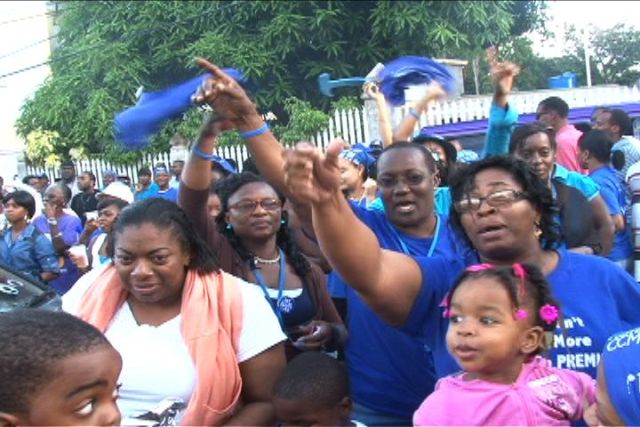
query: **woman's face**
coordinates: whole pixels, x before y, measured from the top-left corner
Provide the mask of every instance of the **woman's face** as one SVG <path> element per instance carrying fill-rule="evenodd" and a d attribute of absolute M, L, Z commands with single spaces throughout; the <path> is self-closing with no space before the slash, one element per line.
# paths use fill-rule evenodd
<path fill-rule="evenodd" d="M 19 221 L 26 219 L 28 214 L 27 209 L 19 205 L 12 199 L 10 199 L 4 205 L 4 213 L 6 218 L 9 223 L 13 224 Z"/>
<path fill-rule="evenodd" d="M 190 263 L 190 254 L 184 249 L 181 239 L 177 238 L 175 230 L 168 228 L 159 228 L 152 224 L 146 224 L 128 226 L 118 232 L 115 237 L 114 254 L 115 267 L 125 287 L 138 302 L 149 304 L 155 303 L 170 304 L 180 299 L 187 268 Z"/>
<path fill-rule="evenodd" d="M 221 202 L 217 194 L 209 194 L 207 204 L 207 209 L 210 217 L 214 218 L 215 219 L 217 217 L 221 210 Z"/>
<path fill-rule="evenodd" d="M 353 163 L 347 159 L 339 158 L 338 163 L 341 175 L 341 191 L 347 191 L 352 192 L 357 190 L 362 187 L 363 182 L 362 177 L 362 170 L 363 166 L 357 166 Z"/>
<path fill-rule="evenodd" d="M 515 262 L 519 252 L 539 243 L 536 233 L 541 215 L 529 201 L 521 197 L 497 207 L 489 205 L 484 198 L 491 194 L 498 192 L 513 190 L 526 193 L 525 189 L 519 184 L 509 172 L 498 168 L 491 168 L 480 171 L 476 176 L 473 187 L 467 196 L 471 198 L 483 198 L 480 208 L 460 214 L 460 220 L 465 233 L 482 258 L 486 260 L 511 262 Z"/>
<path fill-rule="evenodd" d="M 543 181 L 548 182 L 550 176 L 553 170 L 554 164 L 556 160 L 556 152 L 552 147 L 548 135 L 545 133 L 541 132 L 528 136 L 518 148 L 515 153 L 515 157 L 520 159 L 531 165 L 536 171 Z"/>
<path fill-rule="evenodd" d="M 98 224 L 102 230 L 108 233 L 111 231 L 113 225 L 117 219 L 121 209 L 114 205 L 110 205 L 100 210 L 98 220 Z"/>
<path fill-rule="evenodd" d="M 433 175 L 428 169 L 422 152 L 416 149 L 407 148 L 388 151 L 381 156 L 378 162 L 378 170 L 377 181 L 385 206 L 387 216 L 394 225 L 406 228 L 416 227 L 420 225 L 433 214 L 435 181 Z"/>
<path fill-rule="evenodd" d="M 242 239 L 256 240 L 260 240 L 272 237 L 277 233 L 281 225 L 282 209 L 281 203 L 275 190 L 268 184 L 261 182 L 254 182 L 245 185 L 232 194 L 228 201 L 228 210 L 225 216 L 226 223 L 232 225 L 235 234 Z"/>

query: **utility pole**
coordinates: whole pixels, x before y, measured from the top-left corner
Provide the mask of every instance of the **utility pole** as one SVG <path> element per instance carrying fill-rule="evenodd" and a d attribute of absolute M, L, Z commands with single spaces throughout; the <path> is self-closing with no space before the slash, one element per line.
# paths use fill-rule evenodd
<path fill-rule="evenodd" d="M 589 48 L 588 32 L 586 28 L 583 28 L 582 33 L 582 39 L 583 43 L 584 55 L 586 71 L 587 87 L 591 87 L 592 85 L 590 65 L 590 55 Z"/>

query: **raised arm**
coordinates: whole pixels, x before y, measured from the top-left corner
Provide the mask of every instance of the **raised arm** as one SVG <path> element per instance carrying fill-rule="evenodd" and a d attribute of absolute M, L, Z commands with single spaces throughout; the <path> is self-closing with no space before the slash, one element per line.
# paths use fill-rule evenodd
<path fill-rule="evenodd" d="M 491 73 L 494 86 L 494 94 L 489 117 L 488 129 L 485 142 L 484 156 L 487 157 L 495 155 L 500 155 L 508 153 L 508 149 L 513 127 L 518 119 L 518 113 L 513 107 L 508 104 L 508 98 L 512 90 L 514 80 L 520 70 L 518 66 L 509 62 L 498 63 L 495 58 L 495 52 L 490 50 L 488 54 L 491 69 Z"/>
<path fill-rule="evenodd" d="M 215 110 L 217 114 L 231 121 L 236 129 L 245 135 L 244 140 L 256 163 L 257 168 L 267 181 L 279 191 L 288 196 L 286 187 L 284 183 L 284 174 L 283 169 L 284 163 L 282 155 L 283 148 L 269 129 L 263 128 L 266 124 L 258 112 L 255 105 L 239 84 L 215 65 L 202 58 L 197 58 L 198 64 L 217 78 L 207 80 L 196 96 L 196 102 L 207 103 Z"/>
<path fill-rule="evenodd" d="M 312 207 L 313 226 L 323 252 L 332 266 L 361 296 L 368 305 L 389 323 L 400 324 L 405 321 L 422 286 L 422 272 L 416 261 L 406 255 L 381 249 L 375 235 L 354 214 L 339 188 L 340 176 L 337 161 L 342 144 L 333 141 L 324 157 L 311 144 L 301 143 L 293 150 L 287 150 L 285 168 L 287 185 L 296 198 L 307 201 Z"/>
<path fill-rule="evenodd" d="M 405 116 L 394 132 L 393 137 L 393 141 L 410 141 L 413 135 L 416 124 L 419 122 L 420 115 L 428 109 L 432 102 L 445 97 L 446 93 L 442 87 L 437 82 L 432 82 L 427 87 L 425 95 L 409 110 L 409 114 Z"/>
<path fill-rule="evenodd" d="M 387 104 L 383 94 L 379 90 L 378 86 L 372 82 L 364 84 L 363 92 L 368 96 L 374 100 L 378 111 L 378 122 L 381 139 L 385 148 L 393 143 L 393 138 L 392 125 Z"/>

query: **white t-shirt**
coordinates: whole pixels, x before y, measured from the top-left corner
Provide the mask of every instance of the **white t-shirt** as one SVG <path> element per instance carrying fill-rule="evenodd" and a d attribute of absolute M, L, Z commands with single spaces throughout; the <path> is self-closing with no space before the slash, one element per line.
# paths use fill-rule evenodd
<path fill-rule="evenodd" d="M 123 367 L 119 380 L 122 385 L 118 402 L 123 419 L 135 416 L 153 409 L 165 398 L 178 398 L 188 403 L 196 382 L 196 370 L 180 330 L 181 314 L 159 326 L 138 325 L 127 302 L 116 314 L 105 334 L 109 341 L 121 354 L 123 361 Z M 286 339 L 272 310 L 259 289 L 251 284 L 241 281 L 240 288 L 243 306 L 243 323 L 239 338 L 239 346 L 237 356 L 239 362 L 245 361 Z M 73 314 L 77 313 L 82 296 L 107 265 L 92 270 L 83 276 L 63 297 L 63 310 Z"/>

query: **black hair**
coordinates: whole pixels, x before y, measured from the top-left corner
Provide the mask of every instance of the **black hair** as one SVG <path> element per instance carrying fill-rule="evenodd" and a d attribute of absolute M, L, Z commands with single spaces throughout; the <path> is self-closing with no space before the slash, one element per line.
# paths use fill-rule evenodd
<path fill-rule="evenodd" d="M 121 211 L 116 222 L 113 227 L 110 237 L 108 256 L 113 259 L 115 245 L 118 237 L 124 232 L 127 227 L 151 224 L 161 230 L 170 229 L 180 241 L 184 250 L 191 255 L 189 269 L 194 269 L 201 273 L 209 273 L 220 270 L 215 254 L 209 246 L 195 229 L 187 215 L 176 203 L 160 198 L 150 198 L 133 203 Z"/>
<path fill-rule="evenodd" d="M 91 180 L 95 183 L 96 181 L 96 177 L 94 173 L 90 171 L 84 170 L 86 171 L 81 172 L 81 175 L 84 174 L 88 175 Z"/>
<path fill-rule="evenodd" d="M 67 167 L 73 167 L 75 170 L 75 165 L 73 161 L 71 160 L 65 160 L 61 162 L 61 166 L 62 168 Z"/>
<path fill-rule="evenodd" d="M 593 128 L 590 122 L 580 122 L 573 125 L 578 130 L 583 133 L 586 133 L 592 130 Z"/>
<path fill-rule="evenodd" d="M 250 155 L 248 158 L 243 161 L 242 168 L 243 171 L 252 173 L 260 177 L 260 173 L 255 162 L 254 158 Z"/>
<path fill-rule="evenodd" d="M 450 181 L 450 188 L 453 202 L 450 214 L 450 218 L 453 225 L 463 232 L 462 234 L 468 239 L 461 223 L 461 214 L 455 210 L 454 205 L 474 189 L 476 175 L 484 170 L 494 168 L 500 169 L 508 173 L 521 185 L 527 199 L 540 214 L 540 226 L 541 234 L 539 239 L 544 249 L 552 249 L 559 240 L 560 236 L 558 226 L 555 221 L 554 217 L 558 209 L 553 199 L 552 194 L 549 188 L 532 167 L 522 160 L 506 156 L 493 156 L 471 163 L 456 171 Z"/>
<path fill-rule="evenodd" d="M 302 353 L 291 360 L 276 382 L 274 388 L 274 397 L 300 400 L 313 403 L 323 408 L 328 408 L 336 406 L 346 397 L 350 396 L 348 373 L 343 363 L 321 352 L 310 351 Z"/>
<path fill-rule="evenodd" d="M 143 176 L 147 176 L 151 177 L 152 175 L 152 174 L 151 170 L 147 167 L 143 167 L 138 170 L 137 175 L 138 177 Z"/>
<path fill-rule="evenodd" d="M 533 325 L 542 327 L 545 332 L 551 332 L 555 330 L 558 320 L 548 323 L 541 318 L 540 309 L 547 304 L 556 307 L 560 312 L 560 304 L 553 298 L 550 286 L 541 270 L 532 264 L 517 264 L 510 266 L 490 266 L 480 269 L 468 268 L 460 275 L 447 296 L 447 307 L 451 307 L 451 300 L 457 288 L 466 281 L 482 278 L 489 278 L 494 279 L 502 285 L 508 293 L 511 302 L 516 310 L 527 304 L 532 305 L 535 317 Z M 524 272 L 524 277 L 522 280 L 516 268 L 521 267 Z M 539 354 L 544 348 L 538 348 L 533 354 Z"/>
<path fill-rule="evenodd" d="M 29 185 L 29 180 L 34 179 L 38 179 L 38 177 L 34 175 L 27 175 L 22 179 L 22 183 L 28 185 Z"/>
<path fill-rule="evenodd" d="M 253 270 L 255 260 L 253 255 L 245 248 L 241 241 L 231 228 L 227 227 L 225 217 L 229 209 L 229 199 L 239 190 L 246 185 L 253 183 L 263 183 L 271 187 L 264 179 L 250 172 L 242 172 L 242 173 L 231 175 L 217 183 L 216 187 L 216 191 L 220 199 L 221 206 L 221 210 L 216 219 L 219 232 L 224 235 L 243 261 L 248 262 Z M 285 254 L 287 258 L 291 263 L 295 271 L 300 277 L 304 277 L 311 269 L 309 261 L 304 257 L 292 238 L 288 225 L 288 213 L 283 208 L 282 213 L 282 223 L 276 235 L 276 244 Z M 284 198 L 274 189 L 274 190 L 284 205 Z"/>
<path fill-rule="evenodd" d="M 114 197 L 107 197 L 101 199 L 98 203 L 96 209 L 99 211 L 106 208 L 110 206 L 115 206 L 121 211 L 129 205 L 127 201 Z"/>
<path fill-rule="evenodd" d="M 633 135 L 633 124 L 631 119 L 627 113 L 623 110 L 619 109 L 606 109 L 602 111 L 610 114 L 609 121 L 609 126 L 617 125 L 620 129 L 620 136 L 629 135 Z"/>
<path fill-rule="evenodd" d="M 549 140 L 551 149 L 557 152 L 557 145 L 554 130 L 540 122 L 534 122 L 516 127 L 512 133 L 509 145 L 509 154 L 515 154 L 522 146 L 527 138 L 538 133 L 546 134 Z"/>
<path fill-rule="evenodd" d="M 102 346 L 112 346 L 100 331 L 93 326 L 69 314 L 61 312 L 52 312 L 40 309 L 20 309 L 13 311 L 0 313 L 0 385 L 0 412 L 12 414 L 27 414 L 30 409 L 30 400 L 33 394 L 49 383 L 59 374 L 56 369 L 56 364 L 69 357 L 81 353 L 88 353 Z"/>
<path fill-rule="evenodd" d="M 561 98 L 556 96 L 552 96 L 545 99 L 540 102 L 539 106 L 543 107 L 546 110 L 554 111 L 562 118 L 567 118 L 569 111 L 569 107 L 567 103 Z"/>
<path fill-rule="evenodd" d="M 29 192 L 21 190 L 18 190 L 13 192 L 6 195 L 3 199 L 3 204 L 5 204 L 12 200 L 18 205 L 26 209 L 28 218 L 30 219 L 34 216 L 35 212 L 35 200 Z"/>
<path fill-rule="evenodd" d="M 578 146 L 581 151 L 588 150 L 591 156 L 592 154 L 599 162 L 607 164 L 610 162 L 611 148 L 614 142 L 607 132 L 595 129 L 580 136 L 578 140 Z"/>
<path fill-rule="evenodd" d="M 431 174 L 435 174 L 437 172 L 437 168 L 436 163 L 431 153 L 427 148 L 420 144 L 412 142 L 401 141 L 397 141 L 383 149 L 378 159 L 377 165 L 380 161 L 380 160 L 384 154 L 390 151 L 401 150 L 413 150 L 417 151 L 421 153 L 425 162 L 427 168 Z"/>

